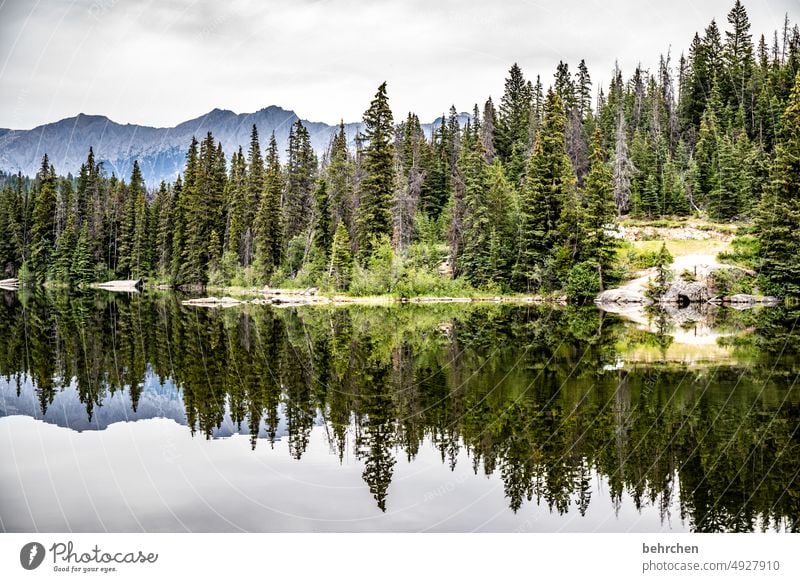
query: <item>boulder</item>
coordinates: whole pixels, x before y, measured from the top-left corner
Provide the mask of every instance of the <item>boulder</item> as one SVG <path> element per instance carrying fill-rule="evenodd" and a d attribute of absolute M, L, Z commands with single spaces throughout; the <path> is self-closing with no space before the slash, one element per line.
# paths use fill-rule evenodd
<path fill-rule="evenodd" d="M 637 304 L 648 305 L 654 303 L 640 291 L 622 288 L 605 290 L 595 298 L 595 303 L 600 304 Z"/>
<path fill-rule="evenodd" d="M 711 294 L 706 283 L 694 281 L 689 282 L 678 279 L 674 281 L 666 293 L 660 299 L 661 303 L 678 304 L 707 303 L 711 298 Z"/>
<path fill-rule="evenodd" d="M 759 296 L 747 294 L 734 294 L 734 295 L 723 297 L 722 301 L 725 303 L 735 305 L 770 305 L 772 306 L 781 304 L 778 298 L 770 296 Z"/>

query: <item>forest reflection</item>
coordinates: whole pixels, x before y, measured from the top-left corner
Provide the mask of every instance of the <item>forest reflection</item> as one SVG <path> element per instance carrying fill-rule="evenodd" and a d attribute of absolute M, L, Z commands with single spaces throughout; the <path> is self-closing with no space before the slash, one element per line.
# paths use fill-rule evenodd
<path fill-rule="evenodd" d="M 314 426 L 323 425 L 332 451 L 342 459 L 349 450 L 363 463 L 363 478 L 379 509 L 386 511 L 387 493 L 399 455 L 413 461 L 424 442 L 432 442 L 451 469 L 464 449 L 476 474 L 500 474 L 510 509 L 516 511 L 525 503 L 539 503 L 560 514 L 588 511 L 595 475 L 606 477 L 614 504 L 657 505 L 664 519 L 675 502 L 693 531 L 800 530 L 800 390 L 794 387 L 798 371 L 798 337 L 793 328 L 799 313 L 784 308 L 746 313 L 720 312 L 714 325 L 739 332 L 723 338 L 736 360 L 691 367 L 666 360 L 635 362 L 626 358 L 644 346 L 665 354 L 671 341 L 666 324 L 655 333 L 643 331 L 592 307 L 465 305 L 276 309 L 260 305 L 219 311 L 181 306 L 180 297 L 170 293 L 127 297 L 101 293 L 81 295 L 44 293 L 0 295 L 0 375 L 19 392 L 27 381 L 33 385 L 42 416 L 59 392 L 73 385 L 90 420 L 111 394 L 125 391 L 135 412 L 148 377 L 179 387 L 190 433 L 211 438 L 226 418 L 250 436 L 250 447 L 268 446 L 278 438 L 286 438 L 291 456 L 302 462 Z"/>

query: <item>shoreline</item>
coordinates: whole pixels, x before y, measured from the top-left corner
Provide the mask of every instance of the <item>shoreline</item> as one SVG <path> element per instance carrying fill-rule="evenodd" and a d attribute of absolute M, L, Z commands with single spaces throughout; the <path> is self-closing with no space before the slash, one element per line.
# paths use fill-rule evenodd
<path fill-rule="evenodd" d="M 355 296 L 321 293 L 314 289 L 265 289 L 209 286 L 205 290 L 209 295 L 183 300 L 181 304 L 200 307 L 231 307 L 245 305 L 270 305 L 276 307 L 319 306 L 344 306 L 353 305 L 382 306 L 412 304 L 476 303 L 491 304 L 542 304 L 567 305 L 566 297 L 562 295 L 492 295 L 460 296 L 417 296 L 405 298 L 392 295 Z"/>

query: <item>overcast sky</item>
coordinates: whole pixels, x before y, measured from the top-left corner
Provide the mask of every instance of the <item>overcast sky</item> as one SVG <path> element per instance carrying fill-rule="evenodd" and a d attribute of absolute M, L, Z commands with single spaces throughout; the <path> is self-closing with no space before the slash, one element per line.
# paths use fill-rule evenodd
<path fill-rule="evenodd" d="M 25 129 L 80 113 L 105 114 L 117 122 L 169 126 L 218 108 L 248 113 L 273 104 L 292 109 L 307 120 L 331 122 L 359 120 L 380 82 L 387 80 L 391 107 L 397 116 L 412 110 L 427 122 L 454 104 L 464 112 L 490 95 L 499 100 L 508 66 L 517 61 L 528 78 L 540 73 L 546 86 L 559 60 L 566 60 L 573 72 L 581 58 L 585 58 L 593 81 L 606 84 L 616 59 L 627 75 L 640 59 L 646 68 L 657 64 L 659 54 L 672 47 L 674 62 L 690 41 L 714 17 L 723 26 L 734 0 L 512 0 L 505 2 L 438 0 L 227 0 L 212 2 L 185 0 L 0 0 L 0 127 Z M 800 0 L 745 0 L 755 41 L 763 31 L 768 36 L 782 24 L 784 12 L 794 20 L 800 18 Z"/>

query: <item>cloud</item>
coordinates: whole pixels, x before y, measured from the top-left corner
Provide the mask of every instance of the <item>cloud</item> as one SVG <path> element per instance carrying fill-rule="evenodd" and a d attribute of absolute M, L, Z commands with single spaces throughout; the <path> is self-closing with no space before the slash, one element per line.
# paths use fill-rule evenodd
<path fill-rule="evenodd" d="M 218 107 L 244 112 L 275 104 L 294 109 L 304 117 L 329 122 L 359 119 L 380 82 L 387 79 L 393 108 L 399 116 L 412 109 L 424 119 L 433 118 L 454 103 L 461 111 L 502 92 L 503 80 L 510 64 L 518 61 L 530 78 L 539 73 L 547 85 L 558 60 L 568 61 L 573 69 L 585 57 L 594 81 L 607 82 L 615 59 L 628 72 L 641 60 L 644 66 L 656 66 L 659 54 L 671 48 L 675 59 L 687 46 L 695 30 L 702 30 L 713 16 L 723 25 L 732 0 L 656 2 L 553 0 L 516 0 L 490 6 L 483 2 L 425 1 L 288 0 L 211 2 L 184 0 L 73 0 L 4 1 L 0 11 L 0 127 L 26 128 L 81 112 L 106 114 L 119 121 L 168 126 Z M 796 0 L 746 2 L 756 37 L 781 25 L 784 12 L 796 7 Z"/>

